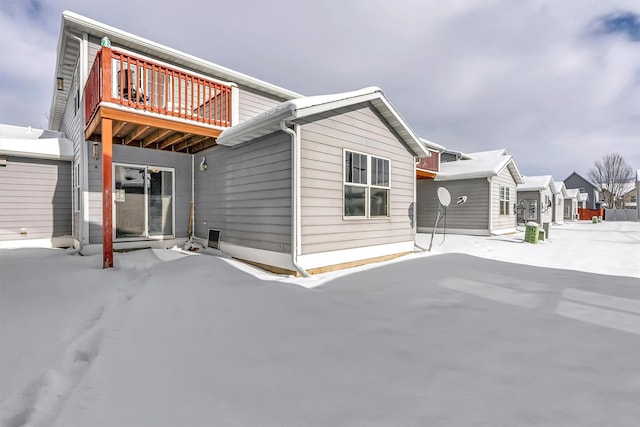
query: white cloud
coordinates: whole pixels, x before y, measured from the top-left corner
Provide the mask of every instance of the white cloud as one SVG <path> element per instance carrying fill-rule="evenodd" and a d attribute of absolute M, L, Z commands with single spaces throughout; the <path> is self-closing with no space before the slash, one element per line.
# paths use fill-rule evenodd
<path fill-rule="evenodd" d="M 157 7 L 157 2 L 112 0 L 108 6 L 82 0 L 58 0 L 47 4 L 50 9 L 37 23 L 3 9 L 0 17 L 5 41 L 0 58 L 23 70 L 6 78 L 12 85 L 0 84 L 3 99 L 17 92 L 30 108 L 0 107 L 0 121 L 36 125 L 48 108 L 54 75 L 52 53 L 55 49 L 60 13 L 67 9 L 298 92 L 308 94 L 333 93 L 377 84 L 420 135 L 455 149 L 470 151 L 505 147 L 513 156 L 524 174 L 551 174 L 562 180 L 574 170 L 584 173 L 596 159 L 613 150 L 622 153 L 633 167 L 640 167 L 640 45 L 621 35 L 595 37 L 588 31 L 598 17 L 619 11 L 640 12 L 640 6 L 634 1 L 583 2 L 579 0 L 514 2 L 509 0 L 475 1 L 331 1 L 307 3 L 293 0 L 224 2 L 219 4 L 198 0 L 185 4 L 184 11 L 197 13 L 176 14 L 175 8 Z"/>

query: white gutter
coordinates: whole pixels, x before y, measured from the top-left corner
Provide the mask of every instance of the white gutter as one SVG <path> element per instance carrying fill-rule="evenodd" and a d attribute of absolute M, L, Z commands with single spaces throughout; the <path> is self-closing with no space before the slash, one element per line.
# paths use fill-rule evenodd
<path fill-rule="evenodd" d="M 416 178 L 416 165 L 420 158 L 414 156 L 412 177 L 414 177 L 413 181 L 414 185 L 413 190 L 413 226 L 414 246 L 418 248 L 422 251 L 427 251 L 427 249 L 419 245 L 417 241 L 417 184 L 418 180 Z"/>
<path fill-rule="evenodd" d="M 194 162 L 195 154 L 191 154 L 191 207 L 190 211 L 191 229 L 191 233 L 189 237 L 190 241 L 195 235 L 195 175 Z"/>
<path fill-rule="evenodd" d="M 308 272 L 298 265 L 297 258 L 301 251 L 299 245 L 300 235 L 298 216 L 300 211 L 300 201 L 299 192 L 300 184 L 299 180 L 300 176 L 299 170 L 300 158 L 299 140 L 300 142 L 299 125 L 294 125 L 295 131 L 286 126 L 286 120 L 280 120 L 280 126 L 281 130 L 291 136 L 291 194 L 291 209 L 292 213 L 291 218 L 291 244 L 292 264 L 303 277 L 311 277 Z"/>

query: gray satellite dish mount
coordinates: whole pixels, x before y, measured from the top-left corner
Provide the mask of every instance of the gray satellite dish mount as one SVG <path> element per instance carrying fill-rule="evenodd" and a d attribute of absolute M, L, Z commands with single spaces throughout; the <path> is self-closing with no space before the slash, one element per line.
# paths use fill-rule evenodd
<path fill-rule="evenodd" d="M 437 191 L 437 195 L 439 204 L 437 217 L 432 232 L 432 234 L 428 251 L 431 251 L 432 246 L 435 233 L 438 225 L 440 221 L 444 218 L 444 230 L 443 239 L 441 244 L 443 243 L 446 235 L 446 221 L 447 209 L 451 202 L 451 197 L 450 193 L 446 188 L 442 187 L 438 187 Z M 467 196 L 460 196 L 457 201 L 456 205 L 464 204 L 467 200 Z"/>

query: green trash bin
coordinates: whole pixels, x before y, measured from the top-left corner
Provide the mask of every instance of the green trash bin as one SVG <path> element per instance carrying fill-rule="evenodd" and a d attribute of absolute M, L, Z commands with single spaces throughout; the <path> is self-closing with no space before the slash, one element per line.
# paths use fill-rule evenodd
<path fill-rule="evenodd" d="M 539 226 L 537 223 L 533 222 L 529 222 L 526 224 L 525 235 L 525 242 L 530 243 L 536 244 L 538 243 L 539 235 Z"/>
<path fill-rule="evenodd" d="M 592 223 L 598 223 L 598 218 L 599 217 L 596 216 L 592 217 Z"/>

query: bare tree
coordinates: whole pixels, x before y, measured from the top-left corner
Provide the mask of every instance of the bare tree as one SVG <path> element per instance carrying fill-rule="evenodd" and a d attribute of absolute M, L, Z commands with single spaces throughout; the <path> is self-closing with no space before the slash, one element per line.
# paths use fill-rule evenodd
<path fill-rule="evenodd" d="M 616 203 L 622 198 L 625 184 L 632 179 L 632 168 L 619 153 L 613 153 L 605 156 L 594 163 L 594 167 L 589 170 L 588 176 L 599 188 L 604 197 L 608 207 L 612 208 L 616 207 Z"/>

